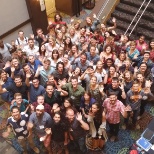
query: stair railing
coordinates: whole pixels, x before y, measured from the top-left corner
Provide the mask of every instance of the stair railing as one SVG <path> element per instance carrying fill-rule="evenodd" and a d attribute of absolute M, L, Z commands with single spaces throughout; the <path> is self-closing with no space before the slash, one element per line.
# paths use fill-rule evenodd
<path fill-rule="evenodd" d="M 130 36 L 139 22 L 144 13 L 149 5 L 151 1 L 152 0 L 149 0 L 149 1 L 144 9 L 142 13 L 138 19 L 136 23 L 132 29 L 129 35 Z"/>
<path fill-rule="evenodd" d="M 139 12 L 146 1 L 147 0 L 144 0 L 141 5 L 134 17 L 127 29 L 124 34 L 125 35 L 126 35 L 129 29 L 133 23 L 139 13 Z"/>
<path fill-rule="evenodd" d="M 105 4 L 103 6 L 100 10 L 97 16 L 97 18 L 99 18 L 105 8 L 109 2 L 111 0 L 106 0 Z"/>

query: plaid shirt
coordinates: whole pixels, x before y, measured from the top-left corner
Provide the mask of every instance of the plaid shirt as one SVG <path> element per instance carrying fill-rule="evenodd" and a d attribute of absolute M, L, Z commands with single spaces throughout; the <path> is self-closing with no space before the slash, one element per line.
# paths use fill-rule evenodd
<path fill-rule="evenodd" d="M 121 101 L 117 100 L 115 104 L 114 105 L 110 104 L 110 99 L 108 98 L 106 99 L 105 100 L 103 104 L 104 109 L 105 107 L 106 113 L 106 117 L 107 121 L 111 124 L 116 124 L 120 122 L 120 113 L 124 112 L 124 109 L 125 107 Z"/>
<path fill-rule="evenodd" d="M 43 104 L 44 106 L 44 111 L 48 113 L 50 116 L 51 114 L 51 106 L 49 104 L 45 103 Z M 36 108 L 39 104 L 36 102 L 32 103 L 32 104 L 34 107 L 36 111 Z"/>

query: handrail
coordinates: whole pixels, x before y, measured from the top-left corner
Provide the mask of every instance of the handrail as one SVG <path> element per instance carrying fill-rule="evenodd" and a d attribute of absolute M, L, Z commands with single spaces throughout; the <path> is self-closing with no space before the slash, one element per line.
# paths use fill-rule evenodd
<path fill-rule="evenodd" d="M 142 13 L 134 26 L 129 35 L 130 36 L 134 30 L 140 20 L 142 16 L 146 10 L 151 1 L 152 0 L 149 0 L 149 1 Z"/>
<path fill-rule="evenodd" d="M 139 12 L 144 4 L 146 0 L 144 0 L 137 12 L 134 17 L 127 29 L 124 34 L 125 36 L 126 34 L 134 21 Z"/>
<path fill-rule="evenodd" d="M 99 18 L 106 6 L 110 0 L 108 0 L 105 2 L 105 6 L 104 4 L 103 6 L 100 10 L 97 16 L 97 18 Z"/>

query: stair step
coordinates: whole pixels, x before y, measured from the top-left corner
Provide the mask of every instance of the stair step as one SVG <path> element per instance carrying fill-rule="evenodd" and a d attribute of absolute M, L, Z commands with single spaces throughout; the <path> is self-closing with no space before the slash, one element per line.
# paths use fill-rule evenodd
<path fill-rule="evenodd" d="M 138 8 L 125 4 L 119 3 L 117 7 L 116 6 L 116 10 L 121 11 L 119 12 L 124 12 L 131 15 L 135 16 L 136 12 L 137 14 Z M 145 18 L 143 19 L 148 19 L 152 21 L 154 21 L 154 13 L 147 11 L 145 11 L 142 17 L 142 19 Z M 140 15 L 142 12 L 143 11 L 140 11 Z"/>
<path fill-rule="evenodd" d="M 121 3 L 131 5 L 129 6 L 133 6 L 139 8 L 143 2 L 143 0 L 121 0 Z M 147 10 L 152 11 L 150 12 L 154 12 L 154 8 L 153 10 L 154 5 L 153 0 L 152 0 L 147 8 Z M 143 6 L 143 8 L 145 8 L 148 2 L 149 1 L 146 1 Z"/>
<path fill-rule="evenodd" d="M 116 18 L 117 19 L 127 22 L 128 22 L 128 26 L 129 25 L 134 17 L 134 16 L 131 15 L 126 13 L 121 12 L 116 10 L 116 11 L 113 12 L 111 16 Z M 154 21 L 148 21 L 144 19 L 141 18 L 138 24 L 140 27 L 147 28 L 151 30 L 152 31 L 154 31 Z M 134 22 L 136 21 L 135 19 Z"/>

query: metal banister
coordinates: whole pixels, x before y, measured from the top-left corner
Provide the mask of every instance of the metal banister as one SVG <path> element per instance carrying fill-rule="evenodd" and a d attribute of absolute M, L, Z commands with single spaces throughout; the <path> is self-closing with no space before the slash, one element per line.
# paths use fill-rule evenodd
<path fill-rule="evenodd" d="M 97 18 L 99 18 L 105 8 L 109 2 L 111 0 L 106 0 L 105 4 L 103 6 L 100 10 L 97 16 Z"/>
<path fill-rule="evenodd" d="M 138 19 L 136 23 L 131 31 L 129 35 L 130 36 L 134 30 L 140 20 L 142 16 L 146 10 L 151 1 L 152 0 L 149 0 L 149 1 L 146 6 L 142 13 Z"/>
<path fill-rule="evenodd" d="M 126 35 L 129 29 L 137 16 L 142 7 L 146 1 L 147 0 L 144 0 L 137 12 L 134 17 L 127 29 L 124 34 L 125 35 Z"/>

